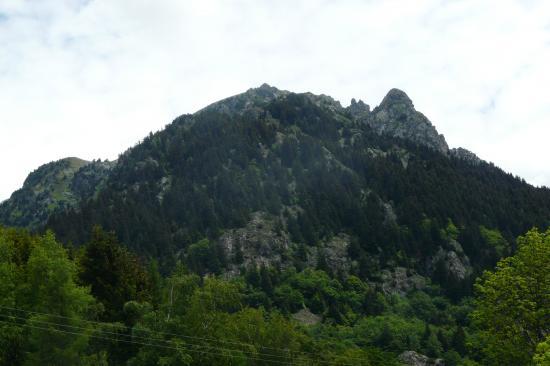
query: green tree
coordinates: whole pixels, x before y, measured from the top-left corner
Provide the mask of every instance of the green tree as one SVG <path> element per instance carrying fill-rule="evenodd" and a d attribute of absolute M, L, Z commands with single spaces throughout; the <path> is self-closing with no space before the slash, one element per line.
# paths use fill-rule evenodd
<path fill-rule="evenodd" d="M 536 366 L 550 366 L 550 335 L 549 335 L 544 342 L 539 343 L 536 348 L 536 353 L 533 358 L 533 361 Z"/>
<path fill-rule="evenodd" d="M 105 306 L 105 312 L 102 317 L 106 320 L 123 320 L 123 306 L 128 301 L 150 301 L 149 286 L 149 275 L 146 270 L 140 263 L 137 257 L 119 244 L 114 232 L 106 232 L 101 228 L 97 226 L 92 229 L 92 237 L 85 247 L 80 262 L 81 269 L 80 280 L 85 284 L 91 286 L 91 293 Z"/>
<path fill-rule="evenodd" d="M 273 294 L 273 284 L 269 270 L 263 263 L 260 269 L 260 284 L 263 291 L 270 296 Z"/>
<path fill-rule="evenodd" d="M 550 332 L 550 273 L 550 229 L 542 233 L 534 229 L 518 238 L 518 251 L 514 256 L 501 260 L 494 272 L 485 272 L 476 284 L 476 307 L 472 315 L 476 325 L 482 329 L 486 342 L 484 349 L 487 364 L 521 365 L 530 363 L 537 346 Z"/>
<path fill-rule="evenodd" d="M 215 243 L 209 241 L 206 237 L 198 242 L 189 246 L 187 253 L 187 262 L 190 269 L 199 274 L 203 275 L 209 272 L 215 274 L 219 274 L 222 268 L 225 264 L 225 256 L 221 247 Z"/>
<path fill-rule="evenodd" d="M 453 334 L 451 342 L 451 347 L 460 354 L 463 355 L 466 353 L 466 336 L 464 330 L 461 326 L 458 326 L 454 333 Z"/>
<path fill-rule="evenodd" d="M 49 232 L 42 237 L 37 238 L 26 264 L 24 281 L 16 291 L 19 301 L 14 305 L 20 309 L 28 309 L 24 312 L 19 311 L 12 315 L 20 321 L 24 320 L 28 331 L 25 338 L 24 347 L 26 355 L 24 365 L 81 365 L 88 350 L 88 335 L 92 330 L 78 320 L 93 312 L 95 302 L 88 289 L 77 285 L 77 267 L 68 257 L 66 250 L 56 243 L 53 233 Z M 64 332 L 71 328 L 75 334 L 69 335 Z"/>

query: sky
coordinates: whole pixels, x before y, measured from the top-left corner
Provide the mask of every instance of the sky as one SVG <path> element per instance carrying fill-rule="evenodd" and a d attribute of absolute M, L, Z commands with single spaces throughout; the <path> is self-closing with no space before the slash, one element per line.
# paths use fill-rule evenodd
<path fill-rule="evenodd" d="M 160 130 L 181 114 L 193 112 L 215 101 L 265 83 L 291 91 L 329 94 L 346 106 L 351 98 L 362 99 L 374 108 L 393 87 L 404 90 L 414 102 L 416 109 L 425 114 L 445 137 L 451 147 L 462 147 L 535 185 L 550 185 L 550 1 L 474 0 L 328 1 L 271 0 L 232 1 L 188 0 L 0 0 L 0 200 L 8 198 L 13 191 L 21 187 L 28 173 L 45 163 L 70 156 L 86 159 L 114 159 L 152 131 Z"/>

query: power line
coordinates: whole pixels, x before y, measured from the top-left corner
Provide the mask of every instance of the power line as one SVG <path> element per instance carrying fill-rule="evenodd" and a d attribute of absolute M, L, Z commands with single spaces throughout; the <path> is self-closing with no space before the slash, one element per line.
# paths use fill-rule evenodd
<path fill-rule="evenodd" d="M 249 357 L 240 355 L 228 354 L 205 351 L 201 351 L 187 348 L 183 347 L 174 347 L 162 345 L 140 342 L 126 340 L 100 336 L 88 334 L 81 332 L 73 332 L 64 330 L 41 327 L 28 324 L 22 324 L 1 320 L 0 321 L 1 323 L 10 324 L 15 324 L 19 326 L 30 328 L 43 330 L 51 332 L 57 332 L 74 335 L 83 335 L 94 338 L 99 339 L 125 343 L 164 348 L 165 349 L 180 350 L 198 353 L 202 354 L 206 354 L 225 357 L 240 358 L 259 361 L 266 362 L 276 363 L 286 365 L 293 365 L 289 362 L 284 362 L 253 357 Z"/>
<path fill-rule="evenodd" d="M 137 329 L 140 331 L 178 337 L 188 339 L 198 340 L 210 342 L 214 342 L 230 344 L 242 346 L 256 347 L 268 350 L 273 350 L 277 351 L 290 352 L 295 355 L 312 356 L 316 358 L 316 362 L 328 364 L 333 364 L 329 361 L 327 361 L 318 359 L 319 355 L 311 352 L 299 351 L 293 352 L 288 349 L 263 346 L 259 345 L 257 346 L 249 343 L 230 341 L 218 339 L 193 336 L 167 332 L 156 331 L 145 329 Z M 39 312 L 4 306 L 0 305 L 0 308 L 32 314 L 46 315 L 63 319 L 67 319 L 77 321 L 113 327 L 117 327 L 117 324 L 102 322 L 73 318 L 54 314 Z M 363 359 L 355 357 L 345 356 L 340 356 L 341 358 L 349 360 L 364 361 Z"/>
<path fill-rule="evenodd" d="M 309 357 L 306 355 L 302 355 L 298 352 L 293 352 L 286 349 L 277 349 L 283 351 L 288 352 L 288 356 L 265 353 L 256 353 L 240 349 L 232 349 L 192 343 L 185 343 L 185 345 L 176 348 L 193 352 L 200 353 L 213 354 L 225 356 L 224 352 L 237 352 L 252 355 L 250 356 L 237 356 L 231 355 L 231 357 L 247 357 L 251 359 L 281 364 L 288 364 L 287 359 L 292 363 L 307 361 L 299 356 Z M 113 336 L 118 337 L 139 338 L 145 341 L 154 341 L 171 344 L 177 344 L 177 342 L 156 338 L 150 338 L 111 332 L 104 330 L 91 328 L 87 328 L 65 324 L 25 318 L 9 315 L 0 314 L 0 316 L 22 320 L 68 328 L 77 329 L 79 334 L 87 335 L 91 337 L 128 343 L 166 348 L 172 348 L 169 346 L 139 342 L 132 340 L 113 338 Z M 83 321 L 101 325 L 113 325 L 115 324 L 88 321 L 51 314 L 28 311 L 20 309 L 10 308 L 17 311 L 33 313 L 43 315 L 49 315 L 75 321 Z M 351 365 L 348 363 L 324 360 L 317 359 L 313 362 L 330 365 Z M 92 335 L 84 333 L 84 331 L 93 331 L 110 335 L 109 338 Z M 217 351 L 221 351 L 223 353 L 215 353 L 187 348 L 185 347 L 194 347 L 210 349 Z M 353 358 L 341 355 L 341 359 L 364 361 L 358 358 Z M 285 359 L 285 361 L 269 359 L 264 358 L 274 358 Z M 26 324 L 14 323 L 10 323 L 24 326 Z M 60 331 L 67 332 L 60 329 L 54 329 Z M 1 305 L 0 308 L 8 308 Z M 299 357 L 293 360 L 293 356 Z M 249 346 L 256 347 L 250 343 Z M 47 327 L 46 330 L 52 330 Z"/>
<path fill-rule="evenodd" d="M 92 331 L 110 335 L 110 336 L 121 337 L 126 337 L 132 339 L 137 338 L 146 341 L 154 341 L 172 344 L 177 344 L 176 342 L 169 340 L 147 337 L 142 337 L 129 334 L 111 332 L 99 329 L 87 328 L 71 325 L 59 323 L 40 320 L 30 319 L 9 315 L 0 314 L 0 317 L 10 318 L 20 320 L 67 328 L 76 329 L 80 331 Z M 245 350 L 216 347 L 209 345 L 194 344 L 185 342 L 186 346 L 193 346 L 197 347 L 232 352 L 240 352 L 254 356 L 280 358 L 285 359 L 291 359 L 291 355 L 288 356 L 255 352 Z"/>

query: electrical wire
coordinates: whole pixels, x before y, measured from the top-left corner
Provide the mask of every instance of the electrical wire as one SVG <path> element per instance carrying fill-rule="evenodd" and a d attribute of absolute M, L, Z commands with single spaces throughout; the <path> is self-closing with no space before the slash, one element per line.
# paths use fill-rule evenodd
<path fill-rule="evenodd" d="M 173 348 L 175 347 L 149 343 L 144 343 L 147 341 L 155 341 L 159 342 L 177 344 L 176 342 L 168 340 L 135 336 L 122 333 L 114 333 L 99 329 L 94 329 L 86 328 L 59 323 L 36 320 L 9 315 L 0 314 L 0 316 L 27 321 L 35 322 L 68 328 L 77 329 L 79 332 L 71 332 L 59 329 L 44 328 L 30 325 L 10 322 L 0 320 L 1 322 L 13 324 L 52 331 L 54 330 L 66 333 L 86 335 L 91 337 L 118 342 L 128 343 L 165 348 Z M 296 364 L 296 362 L 306 362 L 307 360 L 298 358 L 292 359 L 295 356 L 300 357 L 300 352 L 292 352 L 286 349 L 276 349 L 282 351 L 289 352 L 288 356 L 252 352 L 238 349 L 231 349 L 191 343 L 187 343 L 184 345 L 177 345 L 176 349 L 186 350 L 190 352 L 242 358 L 286 365 L 290 363 L 283 361 L 263 358 L 261 357 L 290 359 L 291 364 Z M 0 306 L 0 308 L 8 308 L 12 310 L 43 315 L 49 315 L 75 321 L 82 321 L 102 325 L 112 325 L 114 324 L 89 321 L 45 313 L 40 313 L 19 309 Z M 347 363 L 332 361 L 321 360 L 317 358 L 314 362 L 330 365 L 352 365 Z M 110 335 L 110 337 L 98 336 L 85 333 L 85 332 L 93 331 Z M 251 356 L 236 356 L 232 354 L 229 355 L 222 352 L 236 352 L 253 355 Z M 137 342 L 133 340 L 119 339 L 119 337 L 142 338 L 143 342 Z M 219 352 L 200 351 L 188 347 L 194 347 L 211 349 Z M 365 361 L 361 359 L 342 356 L 341 359 Z M 239 343 L 240 344 L 255 347 L 253 344 Z M 111 338 L 114 336 L 118 338 Z"/>
<path fill-rule="evenodd" d="M 73 335 L 82 335 L 98 339 L 135 344 L 145 346 L 159 347 L 164 349 L 181 350 L 185 351 L 218 356 L 227 357 L 238 358 L 266 362 L 275 363 L 285 365 L 293 365 L 292 361 L 290 362 L 284 362 L 272 360 L 268 360 L 260 358 L 238 355 L 196 350 L 183 347 L 176 347 L 140 342 L 132 341 L 100 336 L 87 334 L 83 332 L 74 332 L 57 329 L 35 326 L 28 324 L 21 324 L 8 321 L 0 320 L 1 323 L 9 324 L 13 324 L 24 327 L 48 331 L 53 332 L 58 332 Z"/>
<path fill-rule="evenodd" d="M 256 347 L 264 349 L 286 352 L 290 352 L 294 355 L 312 356 L 317 358 L 316 362 L 330 364 L 330 361 L 320 360 L 318 358 L 318 354 L 302 351 L 293 352 L 287 349 L 253 345 L 248 343 L 223 340 L 219 339 L 191 336 L 181 334 L 143 329 L 137 329 L 140 331 L 159 334 L 160 335 L 164 335 L 209 342 L 215 342 L 251 347 Z M 39 312 L 4 306 L 0 305 L 0 308 L 32 314 L 46 315 L 63 319 L 67 319 L 77 321 L 106 326 L 117 327 L 116 324 L 73 318 L 54 314 Z M 341 356 L 341 358 L 349 360 L 364 361 L 363 359 L 355 357 L 345 356 Z"/>
<path fill-rule="evenodd" d="M 129 334 L 111 332 L 99 329 L 87 328 L 71 325 L 40 320 L 30 319 L 9 315 L 0 314 L 0 317 L 3 317 L 43 324 L 79 330 L 80 331 L 92 331 L 107 334 L 110 336 L 121 337 L 127 337 L 133 340 L 136 338 L 146 341 L 154 341 L 172 344 L 177 344 L 176 342 L 169 340 L 147 337 L 142 337 Z M 254 356 L 265 357 L 282 358 L 286 360 L 291 358 L 291 354 L 287 356 L 263 353 L 255 353 L 255 352 L 237 349 L 233 349 L 190 343 L 184 342 L 188 346 L 193 346 L 203 348 L 219 350 L 231 352 L 240 352 Z"/>

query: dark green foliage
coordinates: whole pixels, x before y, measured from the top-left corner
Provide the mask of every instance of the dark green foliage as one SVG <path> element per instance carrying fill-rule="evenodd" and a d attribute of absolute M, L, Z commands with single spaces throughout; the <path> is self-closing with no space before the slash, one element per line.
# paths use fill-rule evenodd
<path fill-rule="evenodd" d="M 80 286 L 76 283 L 77 275 L 77 266 L 69 258 L 65 249 L 55 241 L 54 235 L 50 232 L 42 236 L 32 236 L 25 232 L 0 228 L 0 365 L 62 365 L 66 364 L 80 365 L 82 358 L 94 353 L 89 346 L 88 334 L 84 332 L 77 332 L 69 337 L 55 329 L 71 329 L 80 325 L 79 320 L 87 316 L 94 316 L 97 309 L 95 302 L 88 289 Z"/>
<path fill-rule="evenodd" d="M 114 233 L 105 232 L 99 227 L 94 227 L 90 240 L 84 248 L 80 263 L 81 270 L 79 276 L 82 283 L 91 287 L 91 293 L 105 306 L 105 312 L 102 317 L 104 320 L 119 321 L 124 320 L 123 305 L 130 300 L 141 301 L 151 301 L 150 282 L 149 275 L 140 263 L 137 257 L 119 244 Z"/>
<path fill-rule="evenodd" d="M 452 338 L 451 343 L 452 348 L 458 352 L 460 354 L 466 354 L 466 336 L 464 330 L 461 326 L 458 326 L 453 334 Z"/>
<path fill-rule="evenodd" d="M 188 249 L 187 260 L 188 267 L 193 271 L 201 275 L 208 273 L 220 274 L 226 263 L 225 253 L 221 247 L 216 242 L 212 242 L 207 239 L 203 239 L 196 243 L 190 245 Z"/>
<path fill-rule="evenodd" d="M 450 365 L 476 365 L 475 360 L 498 361 L 499 357 L 520 360 L 514 364 L 525 365 L 527 359 L 511 348 L 502 353 L 489 353 L 487 333 L 469 325 L 465 316 L 472 308 L 469 301 L 453 305 L 436 285 L 406 296 L 386 295 L 351 274 L 332 279 L 325 271 L 309 269 L 298 272 L 292 269 L 282 271 L 264 266 L 252 266 L 241 276 L 228 281 L 210 275 L 201 279 L 179 263 L 168 278 L 161 278 L 153 260 L 146 271 L 132 255 L 118 245 L 114 233 L 107 233 L 97 227 L 92 234 L 92 239 L 72 260 L 50 233 L 42 237 L 33 237 L 23 231 L 0 229 L 0 365 L 69 364 L 81 365 L 216 364 L 233 364 L 234 357 L 241 358 L 237 364 L 255 365 L 257 360 L 285 360 L 309 364 L 332 362 L 356 365 L 397 365 L 396 355 L 407 350 L 413 350 L 434 358 L 441 357 Z M 291 319 L 299 311 L 304 309 L 320 316 L 314 325 L 299 325 Z M 76 285 L 78 267 L 82 278 L 93 278 L 89 288 Z M 172 348 L 143 345 L 142 339 L 156 338 L 155 344 L 170 344 Z M 118 263 L 132 278 L 116 271 L 109 263 Z M 111 318 L 119 323 L 89 322 L 99 318 Z M 541 240 L 535 243 L 545 252 L 547 243 Z M 199 247 L 209 248 L 209 240 L 202 240 Z M 534 240 L 543 237 L 535 232 L 528 237 Z M 67 334 L 54 329 L 75 330 L 74 334 Z M 524 255 L 527 238 L 520 241 Z M 537 256 L 529 256 L 534 260 L 543 261 Z M 461 323 L 469 327 L 467 333 Z M 546 271 L 537 271 L 543 277 Z"/>

